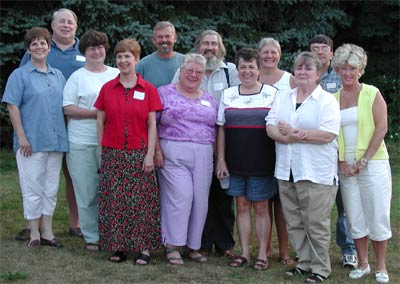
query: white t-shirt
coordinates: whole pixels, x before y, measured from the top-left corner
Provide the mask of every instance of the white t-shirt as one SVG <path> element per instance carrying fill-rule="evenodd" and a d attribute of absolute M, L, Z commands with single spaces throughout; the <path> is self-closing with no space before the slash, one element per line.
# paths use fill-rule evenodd
<path fill-rule="evenodd" d="M 83 67 L 74 72 L 67 81 L 63 93 L 63 106 L 75 105 L 81 108 L 93 110 L 95 109 L 93 106 L 98 96 L 101 87 L 107 82 L 114 78 L 119 74 L 119 70 L 116 68 L 107 66 L 107 70 L 101 73 L 92 72 Z M 71 118 L 68 123 L 68 141 L 72 143 L 84 145 L 97 145 L 96 119 L 75 119 Z"/>
<path fill-rule="evenodd" d="M 323 144 L 301 143 L 294 143 L 284 144 L 276 142 L 276 159 L 275 176 L 277 179 L 289 181 L 290 169 L 292 171 L 294 182 L 302 180 L 308 180 L 312 182 L 327 185 L 333 185 L 333 183 L 338 181 L 337 174 L 338 146 L 336 138 L 332 142 Z M 266 119 L 268 125 L 277 125 L 279 121 L 283 121 L 287 122 L 294 128 L 309 130 L 320 130 L 338 135 L 340 126 L 340 109 L 338 103 L 333 95 L 325 91 L 318 85 L 308 98 L 307 98 L 296 111 L 296 100 L 298 88 L 278 94 Z"/>

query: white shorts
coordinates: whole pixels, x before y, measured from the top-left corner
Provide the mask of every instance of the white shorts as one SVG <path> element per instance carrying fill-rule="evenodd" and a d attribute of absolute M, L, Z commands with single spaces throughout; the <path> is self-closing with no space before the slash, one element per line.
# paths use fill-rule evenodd
<path fill-rule="evenodd" d="M 353 177 L 346 177 L 340 174 L 340 184 L 343 203 L 350 229 L 350 233 L 353 239 L 358 239 L 367 236 L 372 240 L 377 241 L 383 241 L 389 239 L 392 235 L 390 223 L 390 208 L 392 191 L 392 187 L 390 165 L 388 160 L 370 160 L 367 167 L 362 170 L 359 174 Z M 348 164 L 354 164 L 354 154 L 347 154 L 345 159 Z"/>
<path fill-rule="evenodd" d="M 63 154 L 62 152 L 37 152 L 28 157 L 22 156 L 18 148 L 16 155 L 16 158 L 19 176 L 20 185 L 23 199 L 24 217 L 28 220 L 38 219 L 43 215 L 52 216 L 55 210 L 57 198 Z"/>

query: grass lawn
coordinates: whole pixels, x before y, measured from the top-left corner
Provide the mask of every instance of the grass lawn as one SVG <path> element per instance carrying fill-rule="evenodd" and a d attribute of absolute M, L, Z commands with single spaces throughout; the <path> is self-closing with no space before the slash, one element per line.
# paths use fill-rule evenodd
<path fill-rule="evenodd" d="M 182 267 L 167 265 L 162 251 L 154 252 L 152 263 L 146 267 L 135 266 L 130 258 L 128 262 L 116 264 L 107 261 L 109 254 L 104 252 L 88 252 L 83 249 L 84 244 L 83 240 L 68 236 L 69 223 L 65 197 L 64 182 L 62 178 L 58 197 L 58 201 L 53 223 L 55 235 L 63 242 L 65 248 L 57 249 L 43 246 L 39 249 L 30 249 L 22 242 L 14 241 L 14 236 L 26 225 L 23 217 L 21 196 L 14 158 L 11 152 L 0 151 L 0 283 L 36 283 L 40 284 L 55 283 L 199 283 L 275 283 L 280 284 L 303 283 L 304 278 L 286 280 L 282 275 L 287 268 L 277 263 L 278 256 L 276 238 L 274 231 L 274 256 L 270 262 L 270 268 L 265 271 L 255 271 L 249 266 L 237 269 L 228 267 L 226 259 L 215 255 L 211 256 L 207 264 L 197 264 L 184 259 L 185 263 Z M 389 243 L 387 253 L 387 264 L 391 279 L 391 283 L 400 283 L 400 153 L 399 145 L 391 144 L 389 148 L 391 159 L 393 182 L 393 189 L 391 218 L 393 236 Z M 340 260 L 340 251 L 335 242 L 336 207 L 332 209 L 332 232 L 331 251 L 332 273 L 329 279 L 324 282 L 330 284 L 344 284 L 375 283 L 373 272 L 365 279 L 352 281 L 347 278 L 349 270 L 342 267 Z M 253 235 L 252 245 L 253 255 L 256 255 L 256 241 Z M 370 263 L 373 271 L 374 263 L 371 245 L 370 246 Z M 235 252 L 240 252 L 237 244 Z M 290 254 L 295 257 L 293 250 Z"/>

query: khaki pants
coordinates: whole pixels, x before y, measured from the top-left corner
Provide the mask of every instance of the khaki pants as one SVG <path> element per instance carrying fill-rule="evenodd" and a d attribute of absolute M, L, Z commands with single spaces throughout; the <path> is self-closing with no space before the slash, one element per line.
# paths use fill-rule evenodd
<path fill-rule="evenodd" d="M 331 269 L 329 251 L 331 232 L 330 225 L 331 211 L 337 191 L 337 185 L 328 186 L 307 181 L 300 181 L 295 183 L 279 180 L 279 192 L 284 216 L 286 223 L 289 239 L 299 258 L 297 265 L 298 268 L 327 277 L 331 274 Z"/>

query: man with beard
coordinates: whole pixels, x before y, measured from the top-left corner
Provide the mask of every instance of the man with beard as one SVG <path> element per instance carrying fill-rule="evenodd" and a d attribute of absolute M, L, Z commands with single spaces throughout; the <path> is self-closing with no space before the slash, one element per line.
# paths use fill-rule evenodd
<path fill-rule="evenodd" d="M 209 197 L 208 212 L 205 226 L 203 231 L 201 251 L 206 255 L 210 254 L 214 245 L 217 253 L 227 257 L 233 257 L 232 249 L 234 245 L 233 232 L 235 217 L 233 209 L 233 198 L 225 194 L 225 192 L 221 187 L 218 179 L 213 176 Z M 196 41 L 194 45 L 195 51 L 203 55 L 207 59 L 205 75 L 202 78 L 202 82 L 200 88 L 213 94 L 219 105 L 219 103 L 223 90 L 229 87 L 235 86 L 239 84 L 238 73 L 235 64 L 224 61 L 226 50 L 219 33 L 213 30 L 205 30 Z M 172 83 L 178 82 L 179 69 L 173 78 Z"/>
<path fill-rule="evenodd" d="M 136 71 L 141 74 L 144 79 L 152 83 L 156 87 L 163 86 L 169 84 L 176 71 L 179 67 L 183 59 L 183 54 L 174 51 L 173 48 L 177 40 L 177 37 L 174 25 L 168 21 L 160 21 L 154 26 L 153 31 L 152 41 L 157 50 L 151 54 L 146 56 L 142 59 L 141 59 L 136 68 Z"/>

